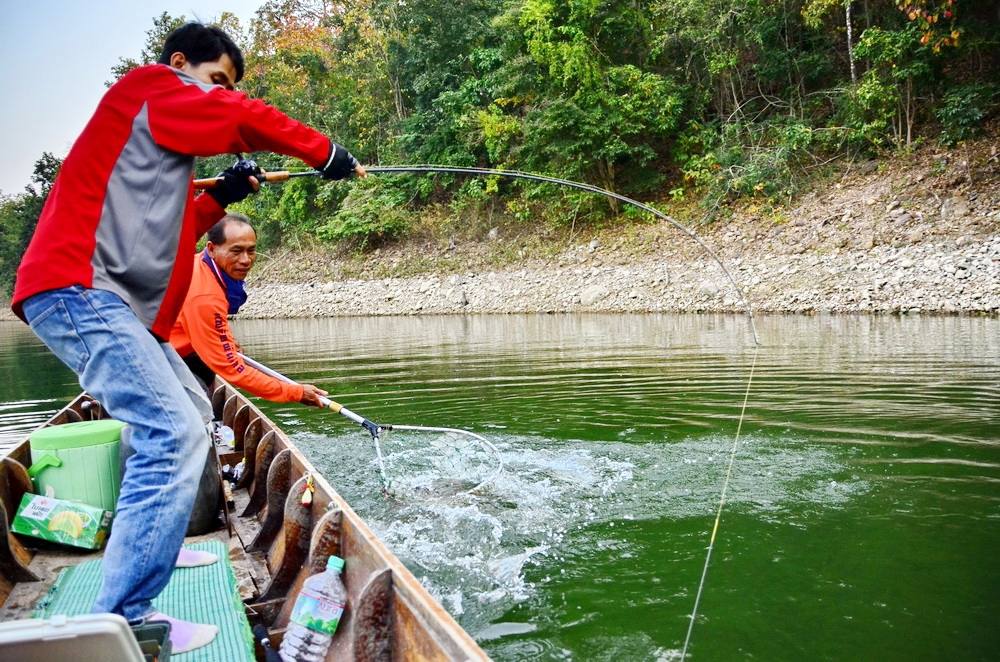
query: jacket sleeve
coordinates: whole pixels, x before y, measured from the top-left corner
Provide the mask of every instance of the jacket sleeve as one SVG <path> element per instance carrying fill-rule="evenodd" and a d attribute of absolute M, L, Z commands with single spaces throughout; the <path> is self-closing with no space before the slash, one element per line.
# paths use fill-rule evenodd
<path fill-rule="evenodd" d="M 205 233 L 219 220 L 226 214 L 225 209 L 219 205 L 217 201 L 210 195 L 203 193 L 194 198 L 193 202 L 195 215 L 196 235 L 199 237 Z"/>
<path fill-rule="evenodd" d="M 152 88 L 147 100 L 148 119 L 154 142 L 168 150 L 192 156 L 209 156 L 227 153 L 255 151 L 271 151 L 295 157 L 314 167 L 322 167 L 330 153 L 330 140 L 322 134 L 258 100 L 254 100 L 241 93 L 183 78 L 176 72 L 162 66 L 152 74 L 164 77 Z"/>
<path fill-rule="evenodd" d="M 234 386 L 271 401 L 278 402 L 296 402 L 301 400 L 304 388 L 299 384 L 287 383 L 273 378 L 245 364 L 239 354 L 228 323 L 224 298 L 221 303 L 210 296 L 194 296 L 185 303 L 184 315 L 188 334 L 193 349 L 206 365 Z"/>

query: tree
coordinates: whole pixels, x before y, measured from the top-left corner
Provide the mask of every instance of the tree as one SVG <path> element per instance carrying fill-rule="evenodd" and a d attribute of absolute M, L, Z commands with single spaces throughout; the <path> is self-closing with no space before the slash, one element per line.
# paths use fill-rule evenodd
<path fill-rule="evenodd" d="M 137 67 L 156 62 L 162 52 L 166 38 L 172 31 L 185 24 L 186 20 L 184 16 L 172 17 L 166 11 L 153 18 L 153 27 L 147 31 L 146 41 L 138 59 L 129 57 L 119 58 L 119 63 L 111 68 L 113 79 L 105 83 L 108 87 L 127 73 Z"/>
<path fill-rule="evenodd" d="M 9 294 L 19 262 L 34 232 L 40 214 L 60 168 L 62 161 L 46 151 L 35 163 L 30 185 L 21 194 L 0 199 L 0 291 Z"/>

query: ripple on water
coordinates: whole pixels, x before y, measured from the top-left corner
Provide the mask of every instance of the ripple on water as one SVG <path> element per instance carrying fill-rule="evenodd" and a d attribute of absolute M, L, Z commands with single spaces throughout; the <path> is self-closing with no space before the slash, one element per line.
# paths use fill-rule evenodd
<path fill-rule="evenodd" d="M 514 605 L 533 597 L 537 587 L 526 577 L 527 566 L 556 570 L 574 533 L 596 524 L 626 520 L 701 517 L 715 512 L 733 440 L 720 436 L 694 437 L 672 443 L 645 443 L 560 441 L 530 436 L 494 435 L 490 440 L 500 449 L 505 465 L 503 473 L 477 494 L 434 493 L 435 486 L 474 481 L 485 462 L 474 446 L 451 446 L 408 438 L 409 446 L 387 448 L 385 465 L 398 500 L 383 500 L 370 442 L 358 433 L 331 438 L 302 433 L 293 440 L 429 590 L 470 632 L 495 632 L 487 629 Z M 835 508 L 869 488 L 863 480 L 844 476 L 843 454 L 824 444 L 808 444 L 794 438 L 782 439 L 750 436 L 741 440 L 726 507 L 753 511 L 761 518 L 790 522 L 805 501 Z M 516 659 L 529 648 L 543 644 L 535 640 L 503 647 L 503 659 Z M 474 457 L 464 465 L 459 459 L 465 451 Z M 435 460 L 450 455 L 443 465 Z"/>

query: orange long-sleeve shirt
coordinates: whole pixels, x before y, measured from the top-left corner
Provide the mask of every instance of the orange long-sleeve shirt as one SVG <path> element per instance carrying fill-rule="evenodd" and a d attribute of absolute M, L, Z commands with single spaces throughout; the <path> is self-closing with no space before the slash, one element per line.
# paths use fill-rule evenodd
<path fill-rule="evenodd" d="M 265 399 L 277 402 L 299 402 L 303 395 L 303 387 L 299 384 L 287 383 L 273 378 L 245 364 L 240 355 L 240 349 L 230 329 L 228 322 L 228 302 L 223 287 L 208 264 L 203 261 L 200 253 L 195 255 L 191 284 L 179 315 L 171 331 L 169 342 L 183 358 L 195 352 L 210 369 L 233 385 Z"/>

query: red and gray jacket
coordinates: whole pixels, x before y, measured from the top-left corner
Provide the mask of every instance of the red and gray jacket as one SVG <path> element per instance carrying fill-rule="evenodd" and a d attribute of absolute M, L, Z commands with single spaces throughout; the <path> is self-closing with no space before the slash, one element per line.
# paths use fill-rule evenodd
<path fill-rule="evenodd" d="M 133 70 L 110 88 L 66 158 L 40 216 L 36 230 L 18 269 L 12 304 L 13 311 L 23 318 L 21 303 L 36 293 L 75 285 L 112 291 L 122 297 L 145 326 L 161 339 L 168 338 L 191 280 L 191 256 L 198 238 L 225 213 L 210 195 L 193 196 L 193 157 L 251 151 L 271 151 L 293 156 L 315 167 L 322 167 L 331 151 L 330 139 L 263 103 L 217 85 L 207 84 L 167 65 L 153 64 Z"/>

